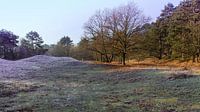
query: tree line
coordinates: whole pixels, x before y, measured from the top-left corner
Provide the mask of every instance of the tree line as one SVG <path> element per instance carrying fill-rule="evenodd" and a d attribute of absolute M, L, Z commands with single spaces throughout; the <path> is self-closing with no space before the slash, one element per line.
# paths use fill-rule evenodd
<path fill-rule="evenodd" d="M 43 48 L 43 42 L 44 42 L 42 38 L 37 32 L 33 31 L 30 32 L 26 34 L 25 38 L 22 38 L 19 42 L 19 36 L 10 31 L 8 31 L 4 29 L 3 29 L 1 30 L 0 31 L 0 57 L 4 59 L 13 60 L 21 59 L 24 58 L 29 57 L 35 55 L 44 54 L 46 51 L 47 50 Z"/>
<path fill-rule="evenodd" d="M 25 38 L 21 40 L 20 44 L 18 44 L 18 36 L 17 36 L 11 32 L 4 30 L 0 31 L 0 48 L 1 57 L 8 59 L 23 58 L 25 57 L 44 53 L 49 55 L 58 56 L 68 56 L 73 57 L 77 59 L 84 60 L 94 60 L 109 63 L 113 61 L 118 61 L 124 65 L 126 64 L 126 60 L 133 59 L 142 60 L 146 58 L 150 58 L 176 60 L 180 60 L 184 61 L 193 60 L 193 62 L 199 62 L 200 54 L 200 0 L 185 0 L 181 1 L 179 5 L 175 6 L 171 3 L 166 4 L 161 12 L 159 17 L 154 22 L 150 22 L 151 20 L 149 17 L 145 16 L 141 10 L 132 2 L 112 9 L 108 9 L 100 10 L 90 17 L 88 21 L 84 25 L 84 34 L 81 39 L 81 40 L 76 46 L 73 42 L 70 37 L 66 36 L 60 39 L 58 43 L 54 45 L 44 45 L 42 39 L 37 32 L 31 32 L 27 34 Z"/>
<path fill-rule="evenodd" d="M 78 59 L 93 60 L 92 55 L 90 56 L 87 55 L 91 53 L 89 52 L 87 48 L 83 47 L 81 43 L 85 44 L 85 42 L 84 41 L 80 42 L 79 46 L 75 46 L 73 43 L 73 42 L 69 36 L 65 36 L 60 39 L 57 43 L 57 44 L 50 45 L 44 44 L 43 38 L 40 36 L 38 32 L 34 31 L 30 31 L 30 32 L 26 34 L 25 38 L 23 38 L 19 39 L 19 36 L 18 36 L 12 32 L 4 29 L 3 29 L 1 30 L 0 31 L 0 58 L 8 60 L 16 60 L 31 57 L 37 55 L 48 55 L 60 57 L 66 57 L 64 56 L 73 57 Z"/>
<path fill-rule="evenodd" d="M 193 62 L 199 62 L 200 48 L 200 1 L 198 0 L 183 0 L 179 5 L 175 7 L 174 5 L 170 3 L 165 6 L 161 13 L 156 22 L 152 23 L 149 25 L 148 30 L 145 34 L 146 37 L 145 42 L 148 53 L 158 58 L 159 59 L 179 59 L 184 61 L 193 59 Z"/>
<path fill-rule="evenodd" d="M 1 30 L 0 31 L 0 58 L 10 60 L 16 60 L 31 57 L 37 55 L 44 55 L 60 56 L 58 57 L 65 56 L 72 56 L 71 49 L 74 47 L 73 42 L 70 38 L 71 37 L 66 36 L 62 37 L 59 42 L 55 45 L 50 45 L 44 44 L 43 38 L 40 36 L 38 32 L 34 31 L 30 31 L 30 32 L 26 34 L 25 38 L 23 38 L 19 39 L 19 36 L 18 36 L 12 32 L 4 29 L 3 29 Z"/>
<path fill-rule="evenodd" d="M 199 62 L 200 50 L 200 0 L 185 0 L 180 2 L 179 6 L 175 6 L 171 3 L 168 3 L 162 10 L 160 15 L 155 22 L 150 23 L 150 19 L 143 14 L 133 2 L 129 3 L 113 9 L 107 9 L 98 11 L 85 23 L 84 28 L 85 35 L 81 42 L 85 42 L 87 49 L 93 53 L 93 58 L 99 61 L 105 62 L 120 61 L 124 66 L 127 59 L 134 59 L 141 60 L 147 58 L 167 59 L 172 60 L 183 60 L 181 61 L 193 60 L 193 62 Z"/>

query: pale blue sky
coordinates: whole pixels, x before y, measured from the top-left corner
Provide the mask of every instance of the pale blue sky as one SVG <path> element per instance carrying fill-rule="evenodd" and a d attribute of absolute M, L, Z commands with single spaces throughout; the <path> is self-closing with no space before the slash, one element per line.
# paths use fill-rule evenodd
<path fill-rule="evenodd" d="M 9 30 L 13 32 L 23 38 L 29 31 L 33 30 L 38 32 L 44 39 L 45 43 L 49 44 L 56 43 L 59 39 L 65 35 L 69 35 L 74 42 L 75 43 L 79 42 L 80 38 L 83 33 L 83 25 L 88 19 L 92 15 L 96 12 L 96 10 L 107 8 L 113 8 L 131 1 L 132 0 L 0 0 L 0 15 L 1 13 L 0 22 L 0 29 L 5 29 Z M 172 4 L 176 5 L 182 0 L 133 0 L 141 10 L 143 10 L 144 14 L 151 17 L 154 21 L 156 17 L 158 17 L 165 4 L 169 2 L 174 3 Z"/>

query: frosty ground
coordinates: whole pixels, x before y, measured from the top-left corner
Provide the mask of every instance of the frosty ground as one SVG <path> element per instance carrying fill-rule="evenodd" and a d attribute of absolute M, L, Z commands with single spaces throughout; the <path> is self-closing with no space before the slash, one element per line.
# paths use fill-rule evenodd
<path fill-rule="evenodd" d="M 174 74 L 175 77 L 170 76 L 175 73 L 190 74 L 190 71 L 177 71 L 175 72 L 168 69 L 141 68 L 131 67 L 125 67 L 110 65 L 99 65 L 80 62 L 72 58 L 59 58 L 41 55 L 17 61 L 12 61 L 0 60 L 0 111 L 5 112 L 13 112 L 17 111 L 26 112 L 113 112 L 158 112 L 196 112 L 200 111 L 200 77 L 195 75 L 181 77 Z"/>

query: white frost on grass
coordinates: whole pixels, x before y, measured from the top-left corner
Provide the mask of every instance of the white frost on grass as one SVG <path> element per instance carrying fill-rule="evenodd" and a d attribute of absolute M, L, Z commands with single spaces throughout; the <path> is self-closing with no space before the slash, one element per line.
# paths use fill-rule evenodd
<path fill-rule="evenodd" d="M 11 61 L 0 59 L 0 77 L 13 77 L 27 75 L 29 72 L 44 68 L 52 68 L 56 66 L 58 66 L 65 63 L 69 63 L 78 62 L 78 61 L 70 57 L 55 57 L 42 55 L 38 55 L 36 56 L 35 56 L 28 58 L 16 61 Z"/>

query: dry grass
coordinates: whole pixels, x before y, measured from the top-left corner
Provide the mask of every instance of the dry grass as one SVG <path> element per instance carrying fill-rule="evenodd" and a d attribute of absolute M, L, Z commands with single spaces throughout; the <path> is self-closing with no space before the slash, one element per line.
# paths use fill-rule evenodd
<path fill-rule="evenodd" d="M 200 63 L 196 63 L 191 61 L 193 60 L 188 61 L 172 60 L 160 60 L 151 58 L 147 58 L 147 59 L 138 62 L 137 60 L 129 60 L 126 62 L 126 66 L 122 66 L 119 62 L 115 62 L 115 61 L 110 64 L 108 63 L 94 62 L 90 62 L 94 64 L 110 65 L 114 65 L 114 68 L 113 66 L 111 70 L 110 68 L 108 72 L 118 71 L 121 72 L 127 72 L 131 70 L 146 69 L 157 69 L 162 70 L 160 69 L 165 69 L 176 72 L 177 71 L 188 71 L 193 73 L 193 75 L 199 75 L 200 73 Z"/>
<path fill-rule="evenodd" d="M 131 65 L 130 66 L 134 65 L 149 66 L 161 66 L 176 67 L 180 67 L 184 68 L 185 67 L 189 69 L 189 68 L 194 67 L 200 67 L 200 63 L 195 63 L 191 61 L 187 61 L 173 60 L 161 60 L 149 58 L 148 58 L 144 60 L 139 62 L 136 60 L 131 60 L 127 61 L 127 65 Z"/>
<path fill-rule="evenodd" d="M 200 75 L 200 63 L 196 63 L 191 61 L 193 60 L 187 61 L 171 60 L 158 60 L 150 59 L 150 58 L 143 61 L 139 62 L 138 62 L 135 60 L 128 61 L 127 65 L 131 66 L 146 67 L 156 67 L 158 69 L 163 69 L 161 68 L 169 69 L 173 71 L 181 70 L 182 71 L 188 71 L 192 73 L 194 75 Z"/>

